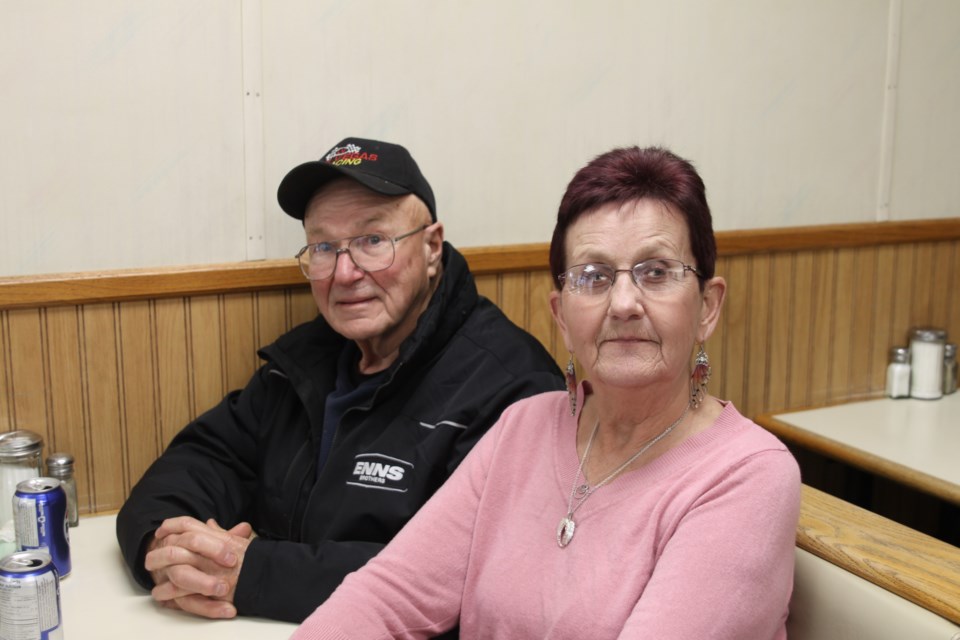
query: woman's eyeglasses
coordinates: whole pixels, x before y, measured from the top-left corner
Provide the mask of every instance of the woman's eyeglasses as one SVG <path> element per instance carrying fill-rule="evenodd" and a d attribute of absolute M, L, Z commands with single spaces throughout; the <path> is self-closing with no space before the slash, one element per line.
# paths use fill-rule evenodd
<path fill-rule="evenodd" d="M 609 265 L 601 263 L 591 263 L 576 265 L 570 268 L 558 277 L 560 285 L 571 293 L 579 295 L 599 295 L 608 292 L 612 287 L 618 273 L 625 272 L 630 274 L 633 282 L 641 291 L 651 293 L 667 293 L 679 289 L 688 271 L 700 278 L 700 274 L 695 267 L 685 264 L 677 259 L 655 258 L 643 261 L 628 269 L 615 269 Z"/>

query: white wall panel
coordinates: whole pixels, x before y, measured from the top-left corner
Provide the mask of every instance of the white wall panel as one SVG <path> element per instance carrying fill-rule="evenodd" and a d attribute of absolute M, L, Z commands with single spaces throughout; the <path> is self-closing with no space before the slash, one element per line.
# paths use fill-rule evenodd
<path fill-rule="evenodd" d="M 456 0 L 168 0 L 162 2 L 0 0 L 0 233 L 0 275 L 289 257 L 303 242 L 299 223 L 282 214 L 275 200 L 276 187 L 286 171 L 349 135 L 379 137 L 409 146 L 433 185 L 448 238 L 461 247 L 547 241 L 560 195 L 577 167 L 616 144 L 664 144 L 694 161 L 705 178 L 718 230 L 874 220 L 881 216 L 878 194 L 885 178 L 882 157 L 890 2 L 878 0 L 704 0 L 644 1 Z M 897 98 L 890 151 L 891 219 L 953 216 L 960 200 L 960 121 L 960 4 L 952 0 L 890 0 L 903 2 Z"/>
<path fill-rule="evenodd" d="M 891 201 L 891 215 L 895 219 L 954 217 L 960 215 L 960 2 L 953 0 L 906 0 L 903 6 L 900 73 Z"/>
<path fill-rule="evenodd" d="M 0 3 L 0 117 L 0 275 L 244 259 L 240 9 L 232 0 L 166 0 L 157 3 L 114 0 L 24 2 L 7 0 Z"/>

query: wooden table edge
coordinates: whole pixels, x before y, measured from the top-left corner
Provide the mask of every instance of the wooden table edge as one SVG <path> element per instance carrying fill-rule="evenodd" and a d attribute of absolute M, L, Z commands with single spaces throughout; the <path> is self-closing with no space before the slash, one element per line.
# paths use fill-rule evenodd
<path fill-rule="evenodd" d="M 776 416 L 788 416 L 791 411 L 775 414 L 763 414 L 756 417 L 755 422 L 788 443 L 792 443 L 866 471 L 902 484 L 933 496 L 960 507 L 960 486 L 942 479 L 908 467 L 819 434 L 814 433 L 786 422 Z"/>

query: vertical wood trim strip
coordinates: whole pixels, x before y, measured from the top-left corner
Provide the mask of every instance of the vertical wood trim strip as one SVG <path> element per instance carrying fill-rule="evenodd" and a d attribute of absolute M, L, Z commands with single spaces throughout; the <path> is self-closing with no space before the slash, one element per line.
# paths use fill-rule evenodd
<path fill-rule="evenodd" d="M 954 291 L 956 296 L 956 290 L 942 287 L 939 283 L 945 279 L 948 283 L 952 280 L 950 272 L 953 255 L 953 244 L 942 242 L 932 244 L 932 270 L 927 280 L 931 284 L 930 289 L 931 304 L 930 323 L 934 326 L 942 328 L 949 326 L 949 292 Z"/>
<path fill-rule="evenodd" d="M 913 302 L 912 307 L 911 326 L 928 326 L 932 324 L 932 313 L 933 309 L 932 294 L 932 286 L 917 286 L 922 282 L 931 283 L 934 271 L 932 244 L 926 243 L 916 247 L 913 270 L 914 274 L 913 285 L 911 289 Z"/>
<path fill-rule="evenodd" d="M 0 433 L 14 429 L 13 404 L 13 381 L 11 369 L 11 361 L 8 320 L 8 311 L 0 311 Z"/>
<path fill-rule="evenodd" d="M 869 247 L 853 252 L 853 271 L 851 299 L 852 303 L 851 318 L 850 351 L 848 369 L 848 397 L 868 397 L 870 388 L 870 373 L 872 365 L 872 351 L 871 346 L 875 340 L 872 320 L 876 315 L 875 283 L 876 249 Z"/>
<path fill-rule="evenodd" d="M 772 298 L 771 275 L 773 263 L 771 255 L 752 256 L 750 268 L 750 302 L 749 313 L 750 323 L 748 333 L 748 372 L 745 409 L 748 415 L 754 415 L 764 406 L 768 393 L 770 359 L 772 346 L 768 339 L 770 335 L 769 327 L 772 320 Z"/>
<path fill-rule="evenodd" d="M 770 282 L 770 300 L 769 319 L 766 329 L 766 338 L 768 355 L 765 374 L 766 393 L 762 406 L 782 406 L 787 402 L 792 376 L 792 369 L 790 357 L 793 348 L 794 320 L 793 307 L 795 279 L 794 274 L 795 254 L 774 255 L 769 260 Z"/>
<path fill-rule="evenodd" d="M 948 299 L 949 303 L 947 318 L 947 324 L 949 331 L 950 341 L 956 344 L 960 345 L 960 294 L 957 293 L 960 291 L 960 244 L 954 242 L 953 247 L 951 266 L 949 270 L 949 277 L 946 284 L 946 289 L 941 293 Z"/>
<path fill-rule="evenodd" d="M 811 346 L 811 362 L 808 392 L 810 404 L 814 406 L 825 404 L 830 396 L 832 374 L 831 359 L 834 347 L 833 316 L 833 301 L 836 277 L 835 272 L 835 250 L 827 250 L 821 252 L 817 252 L 813 270 L 812 302 L 810 314 L 813 340 Z"/>
<path fill-rule="evenodd" d="M 119 447 L 121 470 L 121 482 L 124 489 L 123 495 L 127 495 L 126 478 L 129 477 L 131 468 L 128 431 L 130 424 L 128 417 L 128 409 L 129 405 L 127 396 L 132 386 L 125 361 L 128 355 L 125 351 L 124 338 L 124 323 L 123 319 L 125 302 L 117 302 L 113 305 L 118 374 L 120 391 L 118 400 L 120 405 L 119 414 L 120 419 L 119 440 Z"/>
<path fill-rule="evenodd" d="M 788 393 L 786 399 L 786 406 L 804 406 L 810 403 L 809 397 L 812 363 L 812 350 L 818 347 L 817 338 L 813 331 L 813 319 L 815 311 L 814 296 L 814 254 L 810 251 L 794 253 L 793 266 L 794 271 L 791 292 L 791 349 L 789 353 L 790 367 L 790 376 Z"/>
<path fill-rule="evenodd" d="M 886 367 L 890 348 L 900 343 L 899 336 L 895 336 L 893 331 L 894 313 L 893 314 L 895 289 L 893 285 L 896 254 L 892 246 L 877 247 L 875 255 L 874 304 L 872 324 L 873 337 L 869 383 L 869 390 L 885 389 Z"/>
<path fill-rule="evenodd" d="M 913 321 L 913 298 L 912 289 L 914 285 L 914 263 L 915 245 L 904 245 L 896 247 L 894 291 L 893 335 L 900 338 L 893 344 L 908 345 L 908 333 Z"/>
<path fill-rule="evenodd" d="M 192 323 L 193 298 L 184 298 L 184 316 L 183 320 L 187 349 L 186 355 L 187 363 L 187 377 L 188 387 L 187 391 L 188 399 L 188 419 L 191 421 L 197 417 L 197 388 L 196 363 L 194 356 L 195 351 L 194 346 Z"/>
<path fill-rule="evenodd" d="M 832 376 L 828 400 L 835 401 L 844 398 L 849 390 L 853 334 L 855 329 L 854 320 L 854 309 L 856 305 L 855 288 L 855 249 L 837 249 L 837 267 L 835 272 L 836 288 L 833 303 L 834 329 L 834 362 L 831 368 Z"/>

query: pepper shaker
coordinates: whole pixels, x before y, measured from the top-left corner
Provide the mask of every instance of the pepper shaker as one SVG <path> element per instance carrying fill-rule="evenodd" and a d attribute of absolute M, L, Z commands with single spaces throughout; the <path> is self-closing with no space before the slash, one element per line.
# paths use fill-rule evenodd
<path fill-rule="evenodd" d="M 77 527 L 79 522 L 76 481 L 74 475 L 74 458 L 70 453 L 52 453 L 46 458 L 47 475 L 60 481 L 66 495 L 67 501 L 66 517 L 67 523 L 70 527 Z"/>
<path fill-rule="evenodd" d="M 946 343 L 944 347 L 943 386 L 943 394 L 946 395 L 956 392 L 958 384 L 957 377 L 958 372 L 957 351 L 957 347 L 956 343 Z"/>

